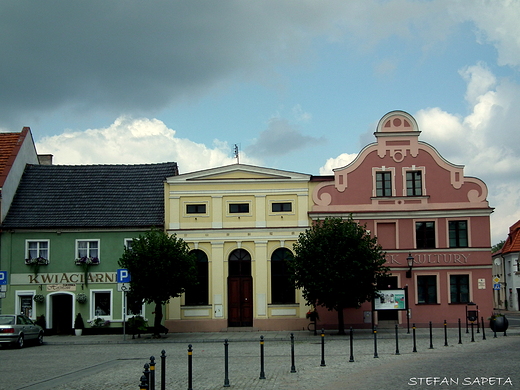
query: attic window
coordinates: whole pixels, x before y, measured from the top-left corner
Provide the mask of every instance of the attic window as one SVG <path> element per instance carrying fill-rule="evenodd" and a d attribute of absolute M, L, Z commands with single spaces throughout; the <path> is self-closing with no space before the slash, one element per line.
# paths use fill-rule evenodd
<path fill-rule="evenodd" d="M 229 213 L 249 213 L 249 203 L 231 203 L 233 204 L 229 204 Z"/>

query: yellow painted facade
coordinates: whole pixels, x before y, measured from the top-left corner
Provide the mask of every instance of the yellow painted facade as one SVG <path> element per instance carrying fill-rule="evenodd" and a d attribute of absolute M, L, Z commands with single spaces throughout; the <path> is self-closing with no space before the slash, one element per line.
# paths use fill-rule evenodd
<path fill-rule="evenodd" d="M 244 300 L 252 299 L 252 323 L 244 325 L 263 330 L 300 330 L 308 325 L 305 316 L 308 309 L 300 293 L 296 291 L 293 303 L 274 304 L 272 298 L 271 258 L 277 249 L 284 248 L 292 251 L 299 234 L 309 228 L 308 212 L 311 208 L 310 175 L 239 164 L 227 166 L 185 174 L 168 178 L 165 185 L 166 215 L 165 225 L 168 233 L 175 234 L 189 244 L 190 248 L 204 252 L 208 260 L 208 296 L 207 305 L 186 305 L 185 296 L 170 300 L 166 316 L 166 326 L 174 332 L 195 331 L 219 331 L 235 325 L 230 320 L 230 305 L 233 305 L 229 285 L 230 271 L 229 258 L 238 248 L 249 253 L 252 283 L 252 295 Z"/>

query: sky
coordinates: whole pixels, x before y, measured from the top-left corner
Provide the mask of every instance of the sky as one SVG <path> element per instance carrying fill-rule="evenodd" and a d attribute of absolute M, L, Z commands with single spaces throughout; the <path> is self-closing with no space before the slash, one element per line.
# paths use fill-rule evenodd
<path fill-rule="evenodd" d="M 507 237 L 508 229 L 520 216 L 520 0 L 361 0 L 357 1 L 335 0 L 224 0 L 218 1 L 130 0 L 48 1 L 2 0 L 0 9 L 0 131 L 18 132 L 25 126 L 30 126 L 39 154 L 54 154 L 54 164 L 123 164 L 177 161 L 181 173 L 236 163 L 233 147 L 238 146 L 240 163 L 317 175 L 331 174 L 333 168 L 344 166 L 366 145 L 375 141 L 373 133 L 379 120 L 389 111 L 402 110 L 414 115 L 422 132 L 419 140 L 432 144 L 447 161 L 465 166 L 465 175 L 481 178 L 488 185 L 493 244 Z"/>

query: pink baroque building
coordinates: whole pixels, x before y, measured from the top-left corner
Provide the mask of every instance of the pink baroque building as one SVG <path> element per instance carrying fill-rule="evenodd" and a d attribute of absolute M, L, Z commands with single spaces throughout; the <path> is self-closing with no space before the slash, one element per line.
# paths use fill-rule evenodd
<path fill-rule="evenodd" d="M 492 211 L 487 201 L 487 187 L 480 179 L 464 176 L 464 167 L 446 161 L 433 146 L 419 140 L 420 131 L 414 118 L 404 111 L 394 111 L 385 115 L 379 122 L 375 132 L 376 142 L 365 147 L 353 162 L 344 167 L 334 169 L 334 176 L 313 177 L 314 184 L 310 217 L 315 220 L 331 216 L 340 217 L 351 214 L 375 236 L 386 252 L 387 264 L 391 271 L 391 278 L 379 290 L 407 288 L 409 308 L 407 320 L 407 311 L 379 310 L 372 312 L 371 303 L 365 303 L 360 310 L 346 309 L 345 316 L 346 326 L 371 326 L 372 321 L 380 326 L 397 323 L 427 326 L 430 321 L 438 326 L 446 320 L 450 325 L 457 324 L 459 317 L 464 325 L 469 302 L 475 303 L 480 311 L 479 317 L 487 318 L 493 310 L 492 262 L 490 252 L 490 215 Z M 324 326 L 336 323 L 336 313 L 329 312 L 319 316 Z M 407 259 L 413 257 L 411 272 Z"/>

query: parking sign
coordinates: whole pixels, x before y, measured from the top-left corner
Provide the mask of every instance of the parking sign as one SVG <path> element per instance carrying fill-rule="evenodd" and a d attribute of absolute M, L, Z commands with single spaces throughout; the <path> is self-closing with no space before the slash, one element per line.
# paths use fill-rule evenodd
<path fill-rule="evenodd" d="M 8 276 L 8 272 L 6 271 L 0 271 L 0 285 L 7 285 Z"/>
<path fill-rule="evenodd" d="M 131 276 L 128 270 L 126 269 L 118 269 L 117 272 L 117 283 L 130 283 L 131 279 Z"/>

